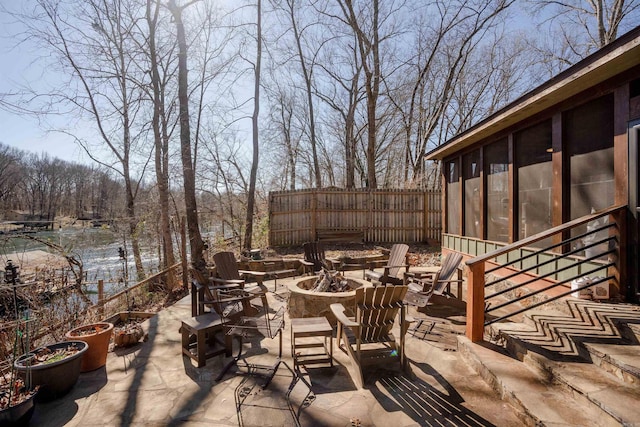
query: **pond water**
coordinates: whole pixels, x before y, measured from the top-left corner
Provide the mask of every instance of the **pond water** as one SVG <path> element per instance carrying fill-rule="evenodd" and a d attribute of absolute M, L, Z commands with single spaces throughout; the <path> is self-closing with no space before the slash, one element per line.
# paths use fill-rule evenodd
<path fill-rule="evenodd" d="M 87 290 L 89 294 L 97 292 L 97 280 L 105 280 L 105 292 L 113 293 L 125 288 L 124 271 L 128 272 L 126 285 L 131 285 L 135 283 L 135 266 L 130 243 L 125 244 L 121 235 L 109 229 L 99 228 L 68 228 L 55 231 L 41 231 L 29 235 L 38 239 L 48 241 L 62 247 L 69 253 L 82 261 L 87 283 Z M 35 240 L 6 235 L 0 238 L 0 254 L 4 260 L 6 254 L 15 253 L 19 254 L 36 250 L 54 252 L 45 245 Z M 147 275 L 158 271 L 158 262 L 157 249 L 153 247 L 149 243 L 141 242 L 142 259 Z M 120 256 L 119 247 L 123 249 L 126 258 Z"/>

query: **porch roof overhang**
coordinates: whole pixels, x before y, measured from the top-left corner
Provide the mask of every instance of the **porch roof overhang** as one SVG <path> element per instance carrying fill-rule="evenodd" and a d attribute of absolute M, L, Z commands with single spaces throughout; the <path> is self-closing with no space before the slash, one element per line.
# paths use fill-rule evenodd
<path fill-rule="evenodd" d="M 603 48 L 559 74 L 555 77 L 524 95 L 495 113 L 426 154 L 426 160 L 441 160 L 480 141 L 506 129 L 555 105 L 585 90 L 620 74 L 640 64 L 640 25 Z"/>

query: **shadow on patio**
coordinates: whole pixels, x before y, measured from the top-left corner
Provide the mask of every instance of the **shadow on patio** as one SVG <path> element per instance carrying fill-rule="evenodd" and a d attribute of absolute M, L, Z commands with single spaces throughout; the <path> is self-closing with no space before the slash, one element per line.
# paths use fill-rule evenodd
<path fill-rule="evenodd" d="M 180 320 L 190 316 L 190 301 L 187 297 L 147 321 L 148 340 L 125 351 L 118 350 L 109 354 L 106 368 L 81 375 L 79 382 L 68 395 L 51 403 L 37 406 L 31 426 L 63 426 L 105 425 L 114 426 L 146 425 L 289 426 L 337 426 L 439 425 L 502 426 L 518 425 L 519 421 L 512 408 L 501 400 L 472 369 L 468 367 L 454 348 L 442 344 L 436 335 L 427 335 L 433 340 L 417 338 L 409 334 L 407 338 L 407 353 L 412 371 L 407 374 L 383 369 L 369 372 L 364 389 L 357 389 L 349 375 L 350 363 L 343 351 L 334 348 L 334 367 L 302 368 L 300 381 L 294 374 L 290 348 L 290 326 L 287 318 L 283 335 L 283 361 L 270 385 L 265 390 L 256 384 L 256 378 L 241 373 L 242 368 L 233 368 L 217 383 L 216 378 L 230 358 L 219 356 L 208 359 L 205 367 L 197 368 L 181 352 Z M 277 354 L 277 340 L 262 339 L 246 344 L 244 353 L 257 363 L 270 364 Z M 286 295 L 270 295 L 270 305 L 275 309 L 286 303 Z M 443 319 L 434 333 L 454 333 L 446 327 L 458 323 Z M 439 313 L 427 313 L 435 318 Z"/>

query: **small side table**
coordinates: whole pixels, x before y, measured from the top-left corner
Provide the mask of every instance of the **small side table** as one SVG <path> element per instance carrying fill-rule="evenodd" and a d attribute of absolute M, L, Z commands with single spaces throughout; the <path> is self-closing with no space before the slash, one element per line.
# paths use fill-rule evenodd
<path fill-rule="evenodd" d="M 231 339 L 224 334 L 224 343 L 219 341 L 214 338 L 214 334 L 219 331 L 223 331 L 223 324 L 220 316 L 214 313 L 209 313 L 182 320 L 181 330 L 182 340 L 182 353 L 196 361 L 198 368 L 206 365 L 206 359 L 224 353 L 229 357 L 231 354 Z M 190 341 L 193 334 L 196 337 L 195 342 Z"/>
<path fill-rule="evenodd" d="M 328 363 L 333 367 L 333 339 L 332 341 L 333 328 L 325 317 L 313 317 L 309 318 L 291 318 L 291 350 L 294 363 L 294 369 L 297 369 L 298 365 L 306 365 Z M 311 348 L 323 348 L 323 352 L 302 353 L 300 350 Z M 318 342 L 314 337 L 323 337 L 325 342 Z M 314 338 L 313 341 L 304 338 Z M 327 347 L 327 338 L 329 342 Z"/>

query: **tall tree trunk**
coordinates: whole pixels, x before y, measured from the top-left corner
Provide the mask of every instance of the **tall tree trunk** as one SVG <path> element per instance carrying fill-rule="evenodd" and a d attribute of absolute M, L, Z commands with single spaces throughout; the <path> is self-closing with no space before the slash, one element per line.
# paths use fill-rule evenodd
<path fill-rule="evenodd" d="M 376 120 L 377 112 L 377 105 L 379 94 L 380 78 L 381 70 L 379 52 L 379 31 L 378 26 L 379 4 L 378 0 L 373 0 L 374 15 L 373 18 L 373 42 L 371 46 L 373 57 L 373 68 L 372 75 L 368 76 L 369 83 L 367 97 L 368 135 L 367 158 L 367 162 L 368 188 L 377 189 L 376 170 L 377 132 L 377 124 Z"/>
<path fill-rule="evenodd" d="M 183 178 L 186 215 L 192 266 L 197 270 L 206 273 L 206 263 L 203 256 L 204 246 L 199 227 L 195 187 L 195 172 L 192 161 L 188 100 L 187 49 L 186 37 L 182 15 L 183 9 L 194 2 L 190 2 L 180 8 L 174 0 L 169 0 L 168 7 L 175 21 L 179 51 L 178 56 L 178 88 L 181 156 L 183 171 Z"/>
<path fill-rule="evenodd" d="M 362 65 L 365 76 L 365 83 L 367 110 L 367 137 L 366 160 L 367 165 L 366 187 L 373 189 L 377 188 L 376 167 L 377 135 L 377 124 L 376 119 L 381 73 L 381 69 L 379 53 L 379 0 L 372 0 L 372 6 L 373 10 L 372 15 L 371 38 L 364 32 L 358 21 L 359 17 L 356 13 L 353 4 L 353 0 L 345 0 L 344 5 L 347 8 L 343 10 L 355 34 L 362 61 Z"/>
<path fill-rule="evenodd" d="M 259 110 L 260 80 L 262 45 L 261 16 L 261 0 L 257 0 L 257 46 L 255 70 L 254 95 L 254 109 L 252 117 L 253 156 L 250 177 L 247 205 L 246 222 L 244 244 L 244 249 L 248 251 L 252 246 L 253 221 L 253 217 L 255 206 L 255 192 L 259 159 L 259 130 L 258 126 Z"/>
<path fill-rule="evenodd" d="M 298 55 L 303 76 L 305 83 L 306 94 L 308 107 L 309 119 L 310 142 L 312 151 L 312 158 L 314 169 L 315 184 L 317 188 L 322 188 L 322 182 L 317 151 L 317 143 L 314 110 L 312 86 L 312 79 L 311 75 L 313 70 L 309 70 L 307 66 L 302 48 L 301 41 L 302 34 L 298 29 L 295 12 L 294 0 L 289 0 L 288 3 L 290 17 Z"/>
<path fill-rule="evenodd" d="M 136 277 L 138 281 L 144 280 L 145 274 L 141 256 L 138 234 L 138 222 L 135 213 L 135 199 L 133 195 L 132 184 L 130 178 L 125 178 L 126 208 L 128 230 L 131 241 L 131 245 L 134 258 L 134 262 L 136 269 Z"/>
<path fill-rule="evenodd" d="M 170 208 L 169 193 L 168 150 L 168 140 L 162 138 L 160 116 L 165 113 L 161 95 L 160 77 L 158 67 L 159 67 L 156 48 L 156 28 L 159 11 L 159 4 L 155 2 L 155 10 L 151 10 L 151 0 L 147 0 L 147 20 L 149 27 L 149 48 L 153 94 L 153 103 L 154 107 L 152 123 L 154 138 L 156 180 L 159 194 L 160 216 L 160 230 L 162 255 L 160 269 L 167 268 L 176 263 L 171 233 L 169 212 Z M 175 284 L 172 275 L 168 275 L 166 286 L 167 290 L 172 290 Z"/>
<path fill-rule="evenodd" d="M 355 116 L 357 105 L 357 100 L 359 73 L 359 71 L 351 81 L 351 89 L 349 93 L 349 105 L 345 121 L 345 142 L 346 182 L 346 188 L 355 188 L 355 173 L 356 153 L 355 130 Z"/>

